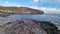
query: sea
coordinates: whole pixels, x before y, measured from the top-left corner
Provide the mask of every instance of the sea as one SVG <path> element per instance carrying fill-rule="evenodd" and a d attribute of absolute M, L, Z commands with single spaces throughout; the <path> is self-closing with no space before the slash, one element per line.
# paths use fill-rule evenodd
<path fill-rule="evenodd" d="M 10 15 L 9 17 L 16 18 L 22 18 L 29 19 L 33 19 L 42 21 L 46 20 L 44 21 L 48 20 L 46 21 L 51 21 L 51 23 L 54 23 L 58 28 L 59 30 L 60 28 L 60 14 L 12 14 L 14 15 Z"/>

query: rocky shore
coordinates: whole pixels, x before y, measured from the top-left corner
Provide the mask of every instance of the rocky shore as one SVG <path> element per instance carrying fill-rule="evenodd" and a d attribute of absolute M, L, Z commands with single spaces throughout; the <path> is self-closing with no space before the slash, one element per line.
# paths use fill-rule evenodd
<path fill-rule="evenodd" d="M 0 14 L 0 17 L 6 17 L 14 14 Z"/>
<path fill-rule="evenodd" d="M 57 27 L 53 24 L 51 22 L 45 21 L 40 21 L 29 19 L 21 19 L 23 18 L 18 19 L 12 18 L 6 18 L 1 21 L 0 22 L 1 23 L 3 24 L 0 24 L 0 34 L 58 34 L 58 30 L 59 31 Z"/>
<path fill-rule="evenodd" d="M 0 13 L 4 13 L 2 14 L 0 14 L 0 34 L 60 34 L 60 29 L 59 31 L 55 24 L 52 23 L 48 21 L 39 21 L 31 19 L 17 18 L 5 17 L 13 14 L 44 14 L 44 12 L 43 11 L 30 8 L 26 7 L 0 7 Z"/>

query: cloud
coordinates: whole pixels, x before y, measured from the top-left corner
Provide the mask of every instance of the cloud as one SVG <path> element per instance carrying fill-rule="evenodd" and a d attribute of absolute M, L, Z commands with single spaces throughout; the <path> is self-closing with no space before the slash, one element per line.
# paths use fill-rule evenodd
<path fill-rule="evenodd" d="M 53 0 L 52 3 L 59 4 L 60 4 L 60 0 Z"/>
<path fill-rule="evenodd" d="M 60 9 L 56 8 L 51 8 L 41 7 L 40 10 L 43 10 L 45 13 L 50 14 L 60 14 Z"/>
<path fill-rule="evenodd" d="M 58 8 L 49 8 L 43 7 L 33 6 L 35 7 L 30 7 L 32 8 L 44 11 L 44 13 L 49 14 L 60 14 L 60 9 Z"/>
<path fill-rule="evenodd" d="M 39 0 L 32 0 L 35 2 L 33 3 L 39 2 Z"/>
<path fill-rule="evenodd" d="M 33 0 L 34 3 L 38 3 L 36 2 L 42 3 L 53 4 L 60 4 L 60 0 Z"/>
<path fill-rule="evenodd" d="M 13 2 L 0 2 L 0 6 L 15 6 L 20 7 L 21 5 L 14 3 L 16 2 L 11 3 Z"/>
<path fill-rule="evenodd" d="M 52 11 L 56 12 L 54 11 L 58 12 L 59 11 L 60 13 L 60 9 L 56 8 L 51 8 L 41 7 L 40 10 L 47 11 Z"/>
<path fill-rule="evenodd" d="M 60 4 L 60 0 L 40 0 L 40 2 L 44 3 L 55 4 Z"/>

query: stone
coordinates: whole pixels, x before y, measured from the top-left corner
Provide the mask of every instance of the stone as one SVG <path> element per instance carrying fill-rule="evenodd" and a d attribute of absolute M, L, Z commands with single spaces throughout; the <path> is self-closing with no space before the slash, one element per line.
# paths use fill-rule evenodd
<path fill-rule="evenodd" d="M 4 24 L 4 27 L 1 29 L 3 29 L 2 34 L 47 34 L 47 32 L 43 29 L 41 28 L 43 27 L 38 26 L 35 22 L 35 20 L 25 19 L 16 19 L 16 21 L 12 21 Z"/>

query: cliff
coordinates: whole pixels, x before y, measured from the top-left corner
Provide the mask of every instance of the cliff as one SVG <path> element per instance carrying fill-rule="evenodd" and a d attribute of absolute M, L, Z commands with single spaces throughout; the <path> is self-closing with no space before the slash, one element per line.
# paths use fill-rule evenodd
<path fill-rule="evenodd" d="M 40 10 L 30 8 L 26 7 L 0 7 L 0 12 L 5 13 L 11 13 L 22 14 L 43 14 L 44 12 Z"/>

